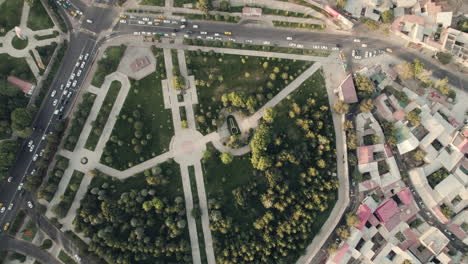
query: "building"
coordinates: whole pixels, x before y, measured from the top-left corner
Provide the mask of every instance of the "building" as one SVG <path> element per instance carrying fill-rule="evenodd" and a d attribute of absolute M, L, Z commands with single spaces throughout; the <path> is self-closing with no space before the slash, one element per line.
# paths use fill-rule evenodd
<path fill-rule="evenodd" d="M 14 76 L 8 76 L 7 81 L 11 84 L 16 86 L 22 90 L 26 95 L 31 95 L 35 86 L 33 84 L 20 79 Z"/>
<path fill-rule="evenodd" d="M 247 7 L 243 7 L 242 10 L 242 14 L 245 16 L 251 16 L 260 17 L 262 14 L 262 9 L 260 8 Z"/>
<path fill-rule="evenodd" d="M 340 85 L 339 90 L 339 96 L 345 103 L 349 104 L 358 102 L 358 98 L 357 96 L 353 78 L 351 74 L 350 73 Z"/>
<path fill-rule="evenodd" d="M 443 35 L 446 37 L 443 40 L 443 50 L 451 54 L 452 54 L 454 60 L 455 60 L 463 65 L 468 67 L 468 34 L 452 28 L 447 28 L 447 34 Z"/>

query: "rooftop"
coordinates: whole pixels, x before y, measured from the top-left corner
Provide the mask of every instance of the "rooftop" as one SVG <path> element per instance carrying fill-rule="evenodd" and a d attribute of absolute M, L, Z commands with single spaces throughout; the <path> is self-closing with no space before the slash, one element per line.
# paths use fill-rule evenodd
<path fill-rule="evenodd" d="M 31 95 L 34 88 L 34 86 L 33 84 L 18 78 L 14 76 L 8 76 L 7 81 L 12 84 L 16 86 L 22 90 L 25 94 Z"/>
<path fill-rule="evenodd" d="M 358 102 L 358 100 L 355 87 L 354 84 L 353 78 L 351 74 L 349 74 L 341 84 L 340 86 L 342 93 L 344 102 L 349 104 L 350 103 L 354 103 Z"/>

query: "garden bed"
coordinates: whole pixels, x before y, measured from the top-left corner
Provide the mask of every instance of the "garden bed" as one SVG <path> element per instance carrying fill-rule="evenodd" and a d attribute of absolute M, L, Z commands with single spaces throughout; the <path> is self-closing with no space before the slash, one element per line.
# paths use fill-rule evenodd
<path fill-rule="evenodd" d="M 91 84 L 97 87 L 101 87 L 104 82 L 106 76 L 116 71 L 119 65 L 120 61 L 124 54 L 126 49 L 125 44 L 120 46 L 116 46 L 108 47 L 101 58 L 97 63 L 97 68 L 93 77 Z"/>

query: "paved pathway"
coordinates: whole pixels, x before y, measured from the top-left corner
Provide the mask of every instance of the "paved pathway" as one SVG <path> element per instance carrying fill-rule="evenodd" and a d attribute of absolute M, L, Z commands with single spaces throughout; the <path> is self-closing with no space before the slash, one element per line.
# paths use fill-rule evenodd
<path fill-rule="evenodd" d="M 333 112 L 332 113 L 333 120 L 335 131 L 337 158 L 337 174 L 339 182 L 338 199 L 330 215 L 325 223 L 306 249 L 305 254 L 296 262 L 299 264 L 306 264 L 311 262 L 313 258 L 321 248 L 327 239 L 334 230 L 346 209 L 350 201 L 349 194 L 349 181 L 346 146 L 346 137 L 342 127 L 344 120 L 344 115 L 339 115 Z M 345 79 L 346 75 L 343 67 L 337 67 L 332 64 L 328 64 L 323 67 L 330 107 L 333 106 L 335 101 L 338 99 L 334 91 L 341 83 Z"/>
<path fill-rule="evenodd" d="M 22 28 L 26 28 L 27 26 L 27 22 L 29 15 L 30 10 L 30 6 L 25 0 L 25 4 L 24 2 L 22 12 L 20 23 L 20 27 Z"/>

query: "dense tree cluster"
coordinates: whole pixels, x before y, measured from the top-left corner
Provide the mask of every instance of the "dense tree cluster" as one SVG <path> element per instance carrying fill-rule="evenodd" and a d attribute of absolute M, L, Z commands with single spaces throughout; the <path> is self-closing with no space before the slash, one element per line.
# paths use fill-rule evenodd
<path fill-rule="evenodd" d="M 95 178 L 98 183 L 92 182 L 88 191 L 83 200 L 74 223 L 76 230 L 91 238 L 89 250 L 104 258 L 109 263 L 191 263 L 191 253 L 190 244 L 187 238 L 186 212 L 184 206 L 184 198 L 179 196 L 170 199 L 162 192 L 167 186 L 168 181 L 154 182 L 146 188 L 129 188 L 129 184 L 113 180 L 97 171 Z M 166 170 L 154 169 L 155 174 L 166 174 Z"/>
<path fill-rule="evenodd" d="M 0 181 L 2 181 L 6 179 L 8 175 L 9 170 L 14 163 L 19 146 L 18 142 L 14 140 L 8 140 L 6 141 L 0 142 Z"/>
<path fill-rule="evenodd" d="M 38 198 L 42 198 L 48 201 L 51 201 L 57 189 L 65 170 L 68 168 L 69 163 L 69 159 L 66 158 L 62 156 L 57 155 L 54 168 L 51 170 L 47 183 L 43 185 L 39 189 L 37 194 Z"/>
<path fill-rule="evenodd" d="M 247 226 L 235 218 L 230 216 L 231 212 L 220 203 L 221 197 L 211 198 L 208 205 L 210 210 L 210 227 L 216 240 L 215 253 L 218 263 L 292 263 L 311 241 L 318 216 L 324 213 L 334 201 L 338 183 L 331 175 L 336 169 L 333 124 L 326 100 L 317 101 L 313 98 L 297 99 L 289 100 L 275 109 L 273 117 L 269 114 L 269 122 L 263 120 L 255 132 L 250 144 L 252 152 L 251 163 L 255 169 L 254 173 L 262 177 L 256 178 L 249 183 L 233 190 L 234 203 L 237 208 L 246 214 L 254 204 L 260 204 L 262 210 Z"/>

